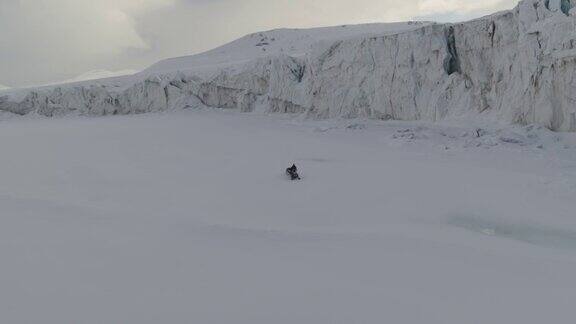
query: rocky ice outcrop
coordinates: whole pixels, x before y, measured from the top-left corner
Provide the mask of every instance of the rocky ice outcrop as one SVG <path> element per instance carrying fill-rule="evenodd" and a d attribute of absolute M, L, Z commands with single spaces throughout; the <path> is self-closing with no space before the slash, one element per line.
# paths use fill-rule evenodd
<path fill-rule="evenodd" d="M 403 31 L 356 36 L 315 42 L 305 53 L 279 51 L 250 60 L 227 64 L 205 65 L 177 72 L 146 71 L 128 80 L 81 84 L 29 90 L 17 95 L 0 95 L 0 109 L 20 114 L 36 113 L 48 116 L 77 112 L 90 115 L 125 114 L 203 106 L 251 111 L 261 104 L 268 112 L 304 113 L 313 118 L 356 117 L 408 120 L 438 120 L 464 115 L 487 115 L 512 123 L 542 125 L 556 131 L 576 131 L 576 21 L 574 5 L 570 0 L 524 0 L 513 10 L 458 24 L 415 24 Z M 266 44 L 259 42 L 258 49 L 265 49 Z"/>

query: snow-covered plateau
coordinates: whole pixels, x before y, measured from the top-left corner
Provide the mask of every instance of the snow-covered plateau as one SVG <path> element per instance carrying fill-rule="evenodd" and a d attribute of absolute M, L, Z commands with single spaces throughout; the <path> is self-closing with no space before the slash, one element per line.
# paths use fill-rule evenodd
<path fill-rule="evenodd" d="M 301 113 L 309 117 L 325 119 L 331 117 L 434 121 L 472 117 L 523 125 L 536 124 L 557 131 L 576 131 L 576 96 L 572 90 L 576 87 L 576 18 L 572 0 L 522 0 L 515 9 L 467 22 L 454 24 L 439 24 L 418 22 L 334 27 L 304 30 L 284 29 L 253 34 L 206 53 L 162 61 L 136 75 L 56 86 L 8 91 L 0 95 L 0 110 L 23 115 L 32 113 L 49 116 L 73 113 L 89 115 L 125 114 L 168 110 L 203 106 L 253 111 Z"/>
<path fill-rule="evenodd" d="M 576 133 L 556 133 L 539 126 L 491 128 L 474 128 L 437 123 L 361 120 L 314 121 L 294 117 L 191 108 L 180 112 L 94 118 L 71 116 L 57 119 L 18 117 L 0 122 L 0 257 L 0 322 L 13 324 L 188 323 L 280 323 L 517 324 L 571 323 L 576 315 L 576 215 Z M 295 161 L 303 180 L 290 182 L 283 170 Z"/>

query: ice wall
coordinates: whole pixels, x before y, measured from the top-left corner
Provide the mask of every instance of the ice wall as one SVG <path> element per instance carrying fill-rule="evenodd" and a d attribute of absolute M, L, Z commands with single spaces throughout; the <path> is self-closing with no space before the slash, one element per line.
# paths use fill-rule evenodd
<path fill-rule="evenodd" d="M 506 122 L 524 124 L 536 123 L 558 131 L 576 131 L 576 10 L 569 0 L 524 0 L 513 10 L 459 24 L 429 24 L 413 30 L 390 35 L 357 37 L 316 43 L 306 54 L 295 57 L 283 54 L 277 54 L 230 66 L 163 74 L 143 75 L 121 86 L 111 83 L 71 85 L 31 90 L 18 96 L 0 95 L 0 109 L 20 114 L 36 113 L 51 116 L 75 112 L 89 115 L 128 114 L 203 106 L 251 111 L 261 104 L 268 112 L 303 113 L 312 118 L 355 117 L 408 120 L 438 120 L 461 115 L 489 115 Z"/>

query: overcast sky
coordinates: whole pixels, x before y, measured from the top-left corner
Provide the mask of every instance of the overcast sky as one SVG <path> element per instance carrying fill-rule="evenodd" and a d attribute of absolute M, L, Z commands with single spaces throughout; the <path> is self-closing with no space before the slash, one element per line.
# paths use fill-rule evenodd
<path fill-rule="evenodd" d="M 360 23 L 402 21 L 411 19 L 445 21 L 459 21 L 506 9 L 512 8 L 519 0 L 285 0 L 0 0 L 0 84 L 16 87 L 33 85 L 68 79 L 92 70 L 110 70 L 141 69 L 163 58 L 193 54 L 215 47 L 249 33 L 283 27 L 299 28 Z"/>

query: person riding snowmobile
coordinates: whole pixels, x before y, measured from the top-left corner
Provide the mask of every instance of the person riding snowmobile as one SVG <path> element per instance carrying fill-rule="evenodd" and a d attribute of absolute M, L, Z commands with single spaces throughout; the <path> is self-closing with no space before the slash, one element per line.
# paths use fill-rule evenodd
<path fill-rule="evenodd" d="M 292 166 L 286 169 L 286 173 L 290 178 L 292 180 L 300 180 L 300 177 L 297 171 L 297 168 L 295 164 L 292 165 Z"/>

